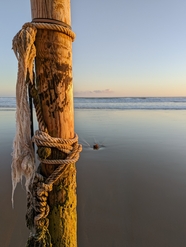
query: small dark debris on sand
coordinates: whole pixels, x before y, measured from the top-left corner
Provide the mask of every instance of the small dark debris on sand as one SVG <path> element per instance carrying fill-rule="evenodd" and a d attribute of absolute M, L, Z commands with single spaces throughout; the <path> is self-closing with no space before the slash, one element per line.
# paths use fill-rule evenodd
<path fill-rule="evenodd" d="M 94 144 L 93 147 L 94 150 L 98 150 L 99 149 L 99 145 L 98 144 Z"/>

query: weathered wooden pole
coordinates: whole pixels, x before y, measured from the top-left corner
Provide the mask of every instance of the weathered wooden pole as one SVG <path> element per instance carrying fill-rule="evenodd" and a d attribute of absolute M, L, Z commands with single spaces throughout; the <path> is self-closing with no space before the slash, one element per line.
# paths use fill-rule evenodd
<path fill-rule="evenodd" d="M 74 121 L 73 98 L 72 69 L 72 37 L 64 32 L 52 30 L 38 29 L 35 42 L 36 50 L 35 68 L 36 72 L 36 84 L 41 105 L 42 115 L 50 136 L 67 139 L 74 138 Z M 49 217 L 49 230 L 51 237 L 53 247 L 73 247 L 77 246 L 77 225 L 76 202 L 76 169 L 75 164 L 71 164 L 62 175 L 60 179 L 53 185 L 53 191 L 49 193 L 49 198 L 48 198 L 50 210 Z M 50 23 L 58 25 L 70 30 L 71 30 L 70 4 L 70 0 L 31 0 L 32 23 Z M 40 170 L 41 174 L 47 177 L 55 170 L 58 165 L 51 165 L 40 163 Z M 63 159 L 66 155 L 55 148 L 53 148 L 49 159 Z"/>

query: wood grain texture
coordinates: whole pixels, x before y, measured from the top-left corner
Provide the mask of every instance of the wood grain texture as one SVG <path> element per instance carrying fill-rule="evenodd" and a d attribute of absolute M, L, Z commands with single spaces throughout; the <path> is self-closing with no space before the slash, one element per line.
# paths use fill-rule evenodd
<path fill-rule="evenodd" d="M 44 30 L 38 30 L 36 38 L 36 48 L 37 52 L 36 57 L 36 78 L 38 90 L 42 107 L 43 116 L 48 129 L 50 135 L 54 137 L 58 137 L 66 139 L 74 137 L 74 124 L 73 95 L 72 72 L 72 43 L 71 38 L 64 34 L 59 32 Z"/>
<path fill-rule="evenodd" d="M 74 137 L 74 118 L 73 95 L 72 70 L 72 39 L 67 35 L 58 31 L 38 29 L 35 42 L 36 48 L 35 71 L 36 69 L 36 81 L 43 117 L 49 133 L 53 137 L 57 137 L 67 139 Z M 71 164 L 58 181 L 54 184 L 52 193 L 50 191 L 48 200 L 50 209 L 49 218 L 49 230 L 51 237 L 53 247 L 77 247 L 77 224 L 76 201 L 76 168 L 75 164 Z M 58 20 L 70 25 L 70 0 L 31 0 L 32 18 L 45 18 Z M 40 164 L 40 170 L 41 174 L 47 177 L 53 172 L 58 165 L 50 165 Z M 57 149 L 53 148 L 49 159 L 61 159 L 65 158 L 65 154 L 58 151 Z"/>
<path fill-rule="evenodd" d="M 61 21 L 69 25 L 71 25 L 70 3 L 70 0 L 30 0 L 31 5 L 32 19 L 37 18 L 41 18 L 52 19 L 56 20 Z"/>

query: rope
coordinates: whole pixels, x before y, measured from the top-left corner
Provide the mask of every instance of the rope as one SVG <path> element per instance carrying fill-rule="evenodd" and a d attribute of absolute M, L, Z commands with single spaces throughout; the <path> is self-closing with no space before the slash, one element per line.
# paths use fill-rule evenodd
<path fill-rule="evenodd" d="M 32 144 L 30 138 L 30 115 L 29 106 L 27 98 L 27 86 L 25 82 L 28 74 L 29 74 L 31 84 L 33 81 L 33 62 L 36 55 L 36 50 L 34 44 L 36 33 L 37 31 L 35 27 L 31 27 L 27 26 L 26 28 L 19 31 L 17 35 L 13 38 L 13 49 L 17 58 L 18 62 L 18 73 L 16 87 L 16 105 L 17 103 L 16 112 L 16 133 L 13 144 L 12 163 L 11 168 L 12 166 L 12 205 L 13 203 L 13 197 L 14 193 L 17 183 L 21 181 L 23 175 L 27 179 L 25 185 L 27 190 L 30 182 L 33 176 L 35 168 L 34 163 L 34 154 Z"/>
<path fill-rule="evenodd" d="M 50 135 L 44 132 L 38 130 L 37 132 L 36 130 L 33 140 L 36 144 L 39 147 L 43 147 L 43 146 L 52 148 L 50 147 L 56 148 L 61 151 L 69 155 L 65 159 L 69 161 L 61 160 L 54 161 L 56 160 L 50 160 L 39 158 L 42 163 L 49 164 L 65 164 L 74 163 L 78 160 L 79 156 L 78 155 L 81 150 L 80 146 L 77 145 L 78 137 L 76 133 L 75 136 L 73 139 L 64 139 L 51 137 Z"/>
<path fill-rule="evenodd" d="M 43 22 L 44 23 L 37 22 L 33 22 L 31 23 L 25 23 L 22 28 L 24 29 L 26 27 L 32 25 L 36 27 L 37 29 L 41 29 L 50 30 L 61 32 L 65 34 L 71 38 L 73 42 L 75 39 L 75 34 L 72 30 L 65 26 L 56 24 L 47 23 Z"/>
<path fill-rule="evenodd" d="M 33 65 L 36 54 L 36 49 L 34 44 L 36 36 L 37 29 L 45 29 L 57 31 L 64 33 L 72 39 L 72 42 L 75 38 L 75 35 L 68 27 L 61 25 L 45 23 L 39 23 L 34 22 L 24 24 L 21 31 L 13 38 L 13 49 L 18 60 L 18 73 L 16 89 L 16 100 L 17 104 L 16 113 L 16 134 L 13 147 L 12 172 L 12 182 L 13 186 L 12 195 L 12 202 L 13 200 L 13 195 L 17 184 L 24 175 L 26 179 L 27 201 L 27 212 L 26 217 L 27 225 L 31 232 L 30 236 L 27 243 L 27 247 L 52 247 L 50 232 L 48 231 L 49 221 L 47 217 L 49 213 L 49 206 L 47 202 L 48 194 L 53 189 L 53 185 L 69 167 L 69 165 L 75 163 L 79 158 L 79 154 L 83 148 L 78 142 L 78 138 L 77 134 L 71 139 L 54 138 L 49 135 L 46 125 L 43 119 L 39 96 L 34 81 L 34 74 Z M 40 173 L 35 172 L 34 155 L 32 144 L 32 140 L 38 147 L 38 157 L 41 162 L 45 164 L 57 164 L 58 166 L 48 178 L 43 177 Z M 28 86 L 32 97 L 36 111 L 36 115 L 39 125 L 39 130 L 36 131 L 34 136 L 31 141 L 30 134 L 30 115 L 29 106 L 27 98 Z M 49 159 L 52 148 L 56 148 L 61 152 L 66 154 L 66 159 L 53 160 Z"/>
<path fill-rule="evenodd" d="M 74 139 L 69 139 L 53 138 L 46 133 L 38 130 L 32 140 L 38 145 L 36 146 L 54 147 L 63 152 L 67 154 L 66 160 L 54 160 L 40 159 L 41 162 L 47 164 L 60 164 L 46 180 L 41 174 L 36 173 L 33 183 L 30 187 L 30 190 L 27 196 L 27 216 L 26 214 L 27 225 L 30 230 L 35 229 L 35 234 L 32 234 L 28 240 L 27 245 L 29 247 L 33 246 L 37 242 L 42 242 L 43 246 L 48 246 L 45 244 L 50 242 L 50 235 L 48 231 L 49 220 L 47 218 L 49 211 L 49 205 L 47 204 L 48 192 L 52 191 L 53 185 L 61 176 L 68 168 L 68 165 L 74 163 L 78 160 L 79 156 L 79 152 L 82 150 L 82 146 L 78 142 L 78 137 L 76 133 Z"/>
<path fill-rule="evenodd" d="M 68 28 L 71 29 L 71 26 L 66 23 L 65 22 L 54 19 L 48 18 L 35 18 L 32 20 L 32 24 L 33 22 L 36 23 L 47 23 L 60 25 Z"/>
<path fill-rule="evenodd" d="M 39 125 L 39 129 L 45 132 L 47 132 L 47 128 L 45 122 L 43 120 L 42 112 L 40 102 L 39 96 L 36 88 L 35 87 L 34 83 L 31 84 L 29 80 L 29 86 L 31 95 L 33 99 L 33 101 L 35 108 L 37 120 Z"/>

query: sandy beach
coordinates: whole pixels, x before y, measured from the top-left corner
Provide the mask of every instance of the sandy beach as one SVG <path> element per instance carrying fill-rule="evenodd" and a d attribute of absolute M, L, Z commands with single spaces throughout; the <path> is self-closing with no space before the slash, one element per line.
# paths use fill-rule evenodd
<path fill-rule="evenodd" d="M 78 247 L 84 247 L 178 247 L 186 247 L 186 154 L 185 150 L 186 138 L 186 110 L 179 110 L 75 110 L 75 130 L 79 136 L 79 140 L 83 145 L 83 151 L 77 164 L 78 226 Z M 0 174 L 1 185 L 0 190 L 0 246 L 7 247 L 24 247 L 29 233 L 25 225 L 26 197 L 24 187 L 19 185 L 16 190 L 14 199 L 15 203 L 13 210 L 11 203 L 11 161 L 12 143 L 15 132 L 15 111 L 0 110 L 0 155 L 1 159 Z M 102 147 L 98 150 L 92 149 L 93 143 L 97 143 Z"/>

